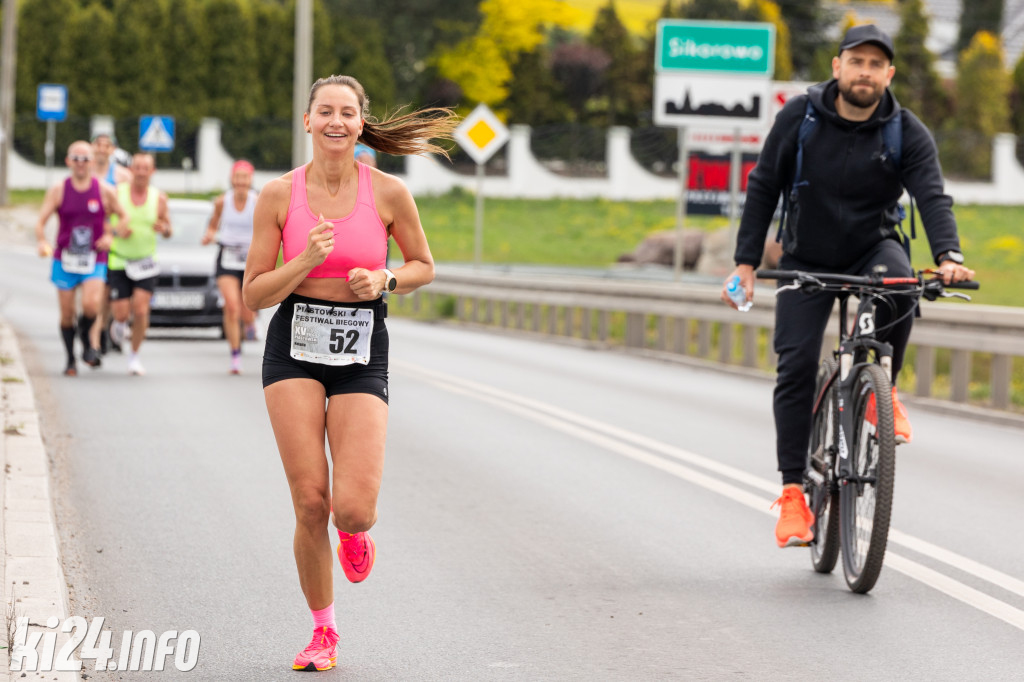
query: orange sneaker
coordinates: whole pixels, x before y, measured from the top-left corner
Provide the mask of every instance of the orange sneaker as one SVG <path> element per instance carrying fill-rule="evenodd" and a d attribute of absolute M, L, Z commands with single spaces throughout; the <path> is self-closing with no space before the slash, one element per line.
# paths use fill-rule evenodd
<path fill-rule="evenodd" d="M 892 388 L 892 393 L 895 439 L 896 443 L 910 443 L 912 439 L 913 431 L 906 408 L 898 398 L 896 386 Z"/>
<path fill-rule="evenodd" d="M 777 543 L 780 548 L 805 545 L 811 542 L 814 536 L 812 528 L 814 521 L 814 516 L 807 504 L 802 490 L 796 487 L 785 487 L 781 496 L 772 504 L 772 508 L 780 505 L 780 517 L 776 527 L 776 537 Z"/>
<path fill-rule="evenodd" d="M 906 408 L 900 400 L 899 400 L 896 387 L 892 387 L 892 397 L 894 420 L 895 443 L 900 444 L 910 443 L 912 439 L 913 431 Z M 869 397 L 869 401 L 865 412 L 865 420 L 873 425 L 877 425 L 877 416 L 875 398 L 874 393 Z"/>

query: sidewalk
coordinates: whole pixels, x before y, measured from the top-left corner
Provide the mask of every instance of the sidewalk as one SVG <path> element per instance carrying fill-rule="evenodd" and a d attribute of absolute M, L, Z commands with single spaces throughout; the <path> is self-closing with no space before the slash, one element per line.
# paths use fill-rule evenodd
<path fill-rule="evenodd" d="M 47 620 L 54 617 L 58 620 L 56 651 L 60 650 L 69 635 L 58 631 L 69 615 L 68 592 L 60 559 L 50 487 L 47 455 L 41 436 L 34 395 L 13 330 L 0 316 L 0 421 L 4 425 L 0 440 L 0 465 L 5 473 L 0 492 L 0 508 L 3 512 L 0 534 L 0 577 L 3 581 L 4 611 L 5 616 L 0 634 L 1 646 L 10 647 L 16 617 L 29 617 L 29 638 L 36 633 L 55 633 L 46 627 Z M 56 680 L 66 682 L 80 679 L 76 672 L 9 672 L 10 648 L 0 649 L 0 680 Z M 41 655 L 45 649 L 41 644 L 35 648 Z"/>

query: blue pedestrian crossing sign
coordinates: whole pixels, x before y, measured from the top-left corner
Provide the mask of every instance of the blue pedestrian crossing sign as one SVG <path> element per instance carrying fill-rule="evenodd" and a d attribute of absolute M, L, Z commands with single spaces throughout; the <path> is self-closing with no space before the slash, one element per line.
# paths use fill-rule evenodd
<path fill-rule="evenodd" d="M 140 116 L 139 133 L 139 148 L 144 151 L 155 152 L 166 152 L 173 151 L 175 143 L 175 120 L 173 116 L 150 116 Z"/>
<path fill-rule="evenodd" d="M 68 96 L 67 86 L 60 84 L 52 84 L 42 83 L 37 86 L 37 119 L 41 121 L 53 121 L 60 122 L 65 121 L 67 116 Z"/>

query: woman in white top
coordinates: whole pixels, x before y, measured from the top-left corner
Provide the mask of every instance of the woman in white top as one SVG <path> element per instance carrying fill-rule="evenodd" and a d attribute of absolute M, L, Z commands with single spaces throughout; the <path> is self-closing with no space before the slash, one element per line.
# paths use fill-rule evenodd
<path fill-rule="evenodd" d="M 240 160 L 233 164 L 231 178 L 232 190 L 218 197 L 214 202 L 214 210 L 201 243 L 206 246 L 216 240 L 219 245 L 216 268 L 217 285 L 224 302 L 223 311 L 223 327 L 231 352 L 230 374 L 239 374 L 241 370 L 241 347 L 242 335 L 241 324 L 245 324 L 247 340 L 256 339 L 255 326 L 256 313 L 245 306 L 242 300 L 241 288 L 248 250 L 252 239 L 254 209 L 258 194 L 252 187 L 254 168 L 248 161 Z"/>

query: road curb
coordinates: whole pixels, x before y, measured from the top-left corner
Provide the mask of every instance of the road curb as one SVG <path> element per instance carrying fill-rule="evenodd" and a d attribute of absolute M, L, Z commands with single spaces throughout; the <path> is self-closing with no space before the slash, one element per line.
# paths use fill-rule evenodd
<path fill-rule="evenodd" d="M 0 497 L 3 513 L 0 576 L 3 580 L 4 610 L 14 607 L 15 615 L 29 617 L 29 632 L 55 632 L 46 628 L 46 620 L 56 617 L 61 625 L 70 614 L 67 584 L 62 567 L 50 486 L 49 465 L 40 429 L 34 394 L 13 329 L 0 317 L 0 408 L 4 430 L 0 441 L 0 461 L 5 475 Z M 34 672 L 8 671 L 8 649 L 4 649 L 0 659 L 0 677 L 15 680 L 54 680 L 68 682 L 79 679 L 75 672 Z M 68 637 L 57 628 L 57 649 L 61 647 Z M 5 627 L 0 634 L 5 646 L 10 646 Z"/>

